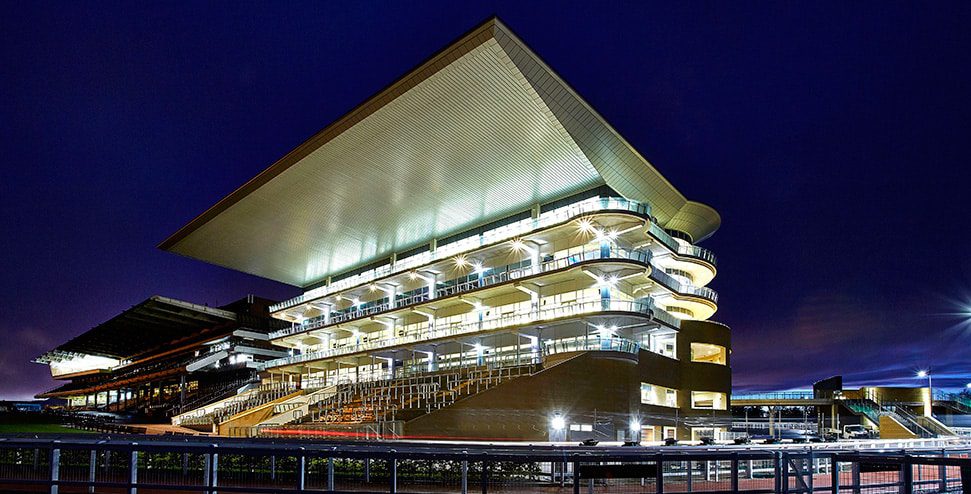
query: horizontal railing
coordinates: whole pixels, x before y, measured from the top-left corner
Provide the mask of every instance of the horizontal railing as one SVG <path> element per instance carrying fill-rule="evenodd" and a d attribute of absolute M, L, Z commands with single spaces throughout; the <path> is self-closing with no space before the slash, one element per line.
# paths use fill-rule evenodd
<path fill-rule="evenodd" d="M 744 492 L 806 494 L 817 492 L 966 492 L 971 484 L 971 463 L 967 446 L 924 449 L 903 442 L 900 450 L 861 450 L 859 444 L 753 448 L 748 446 L 705 446 L 638 447 L 420 443 L 385 441 L 343 443 L 332 439 L 338 437 L 362 440 L 393 436 L 395 431 L 325 428 L 313 430 L 308 427 L 270 440 L 219 438 L 116 436 L 29 438 L 8 437 L 0 443 L 0 484 L 20 490 L 54 492 L 218 492 L 286 493 L 363 491 L 370 492 L 574 492 Z M 299 441 L 300 433 L 312 441 Z"/>
<path fill-rule="evenodd" d="M 452 296 L 519 279 L 532 275 L 550 272 L 568 268 L 581 263 L 598 260 L 633 260 L 645 265 L 650 265 L 651 251 L 614 247 L 606 249 L 594 249 L 541 263 L 538 269 L 529 266 L 508 270 L 501 268 L 486 269 L 480 278 L 465 280 L 468 276 L 442 281 L 443 287 L 435 289 L 435 299 Z M 291 327 L 270 333 L 269 338 L 275 339 L 353 320 L 362 318 L 432 300 L 427 291 L 392 302 L 390 301 L 356 310 L 332 312 L 331 314 L 316 316 Z M 655 266 L 652 270 L 660 272 L 670 279 L 674 290 L 680 293 L 693 294 L 685 290 L 694 288 L 676 281 Z M 493 274 L 498 269 L 502 271 Z"/>
<path fill-rule="evenodd" d="M 569 221 L 585 214 L 611 210 L 632 212 L 644 217 L 650 218 L 650 207 L 646 204 L 619 198 L 606 198 L 596 197 L 565 206 L 543 213 L 537 218 L 529 218 L 495 228 L 483 233 L 438 246 L 434 252 L 425 252 L 397 260 L 394 264 L 388 264 L 336 281 L 285 301 L 270 306 L 270 312 L 278 312 L 333 293 L 370 282 L 382 277 L 402 272 L 458 254 L 520 236 L 542 228 Z M 672 249 L 677 251 L 677 244 Z"/>
<path fill-rule="evenodd" d="M 595 336 L 582 336 L 553 340 L 544 341 L 543 348 L 544 355 L 550 355 L 560 353 L 583 351 L 612 351 L 637 355 L 640 350 L 640 344 L 634 341 L 624 338 L 612 336 L 610 337 Z"/>
<path fill-rule="evenodd" d="M 417 331 L 401 336 L 311 352 L 268 361 L 265 368 L 270 368 L 323 359 L 344 355 L 438 339 L 529 324 L 536 322 L 599 312 L 628 312 L 653 315 L 656 308 L 651 301 L 644 299 L 633 301 L 596 299 L 581 300 L 570 304 L 565 304 L 557 307 L 512 314 L 505 314 L 497 317 L 457 324 L 453 323 L 437 324 L 425 331 Z"/>
<path fill-rule="evenodd" d="M 718 293 L 712 289 L 707 287 L 699 287 L 681 282 L 665 272 L 662 268 L 653 265 L 649 276 L 654 280 L 667 288 L 671 291 L 678 294 L 699 297 L 717 304 L 718 300 Z"/>

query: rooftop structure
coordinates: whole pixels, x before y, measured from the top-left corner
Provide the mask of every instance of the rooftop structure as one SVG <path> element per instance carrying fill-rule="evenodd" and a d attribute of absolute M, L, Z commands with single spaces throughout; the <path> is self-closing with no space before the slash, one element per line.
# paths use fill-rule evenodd
<path fill-rule="evenodd" d="M 715 255 L 696 244 L 716 231 L 721 219 L 711 207 L 688 200 L 502 23 L 490 18 L 298 147 L 163 242 L 163 249 L 305 288 L 304 294 L 271 307 L 272 315 L 290 325 L 269 335 L 274 344 L 291 349 L 288 356 L 265 362 L 266 383 L 293 385 L 301 391 L 262 414 L 254 412 L 268 403 L 245 394 L 174 418 L 176 423 L 210 427 L 227 434 L 251 434 L 284 427 L 375 427 L 411 434 L 434 431 L 449 435 L 532 438 L 595 436 L 714 435 L 718 418 L 728 418 L 730 334 L 726 326 L 706 321 L 717 311 L 718 294 L 706 286 L 716 275 Z"/>

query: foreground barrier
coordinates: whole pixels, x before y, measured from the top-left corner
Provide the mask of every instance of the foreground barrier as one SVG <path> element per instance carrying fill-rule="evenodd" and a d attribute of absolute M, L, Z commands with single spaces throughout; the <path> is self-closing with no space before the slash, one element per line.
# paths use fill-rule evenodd
<path fill-rule="evenodd" d="M 67 493 L 125 492 L 130 494 L 160 492 L 182 493 L 427 492 L 566 492 L 582 493 L 747 492 L 754 493 L 971 492 L 971 460 L 967 446 L 941 449 L 857 450 L 799 447 L 568 447 L 496 444 L 439 444 L 396 442 L 320 442 L 211 438 L 142 436 L 108 437 L 65 436 L 60 438 L 0 437 L 0 491 Z"/>

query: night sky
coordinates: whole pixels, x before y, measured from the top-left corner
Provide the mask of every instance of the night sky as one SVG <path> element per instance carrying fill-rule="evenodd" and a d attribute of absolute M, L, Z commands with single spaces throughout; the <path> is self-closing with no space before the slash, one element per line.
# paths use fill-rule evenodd
<path fill-rule="evenodd" d="M 913 372 L 929 366 L 936 386 L 962 387 L 971 380 L 971 327 L 966 322 L 971 293 L 971 2 L 892 3 L 696 2 L 641 4 L 441 3 L 296 3 L 179 5 L 172 3 L 4 2 L 0 8 L 0 261 L 0 399 L 25 398 L 54 386 L 47 369 L 28 360 L 155 294 L 217 306 L 251 293 L 282 300 L 300 290 L 155 249 L 160 241 L 323 127 L 495 12 L 688 197 L 712 205 L 723 215 L 723 228 L 704 244 L 719 256 L 719 274 L 711 286 L 722 294 L 716 319 L 732 326 L 735 389 L 789 389 L 841 372 L 850 383 L 920 384 Z"/>

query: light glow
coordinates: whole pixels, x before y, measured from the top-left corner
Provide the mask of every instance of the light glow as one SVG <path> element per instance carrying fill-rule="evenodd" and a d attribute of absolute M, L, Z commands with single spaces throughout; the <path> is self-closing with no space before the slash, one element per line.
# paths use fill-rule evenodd
<path fill-rule="evenodd" d="M 636 419 L 632 419 L 630 423 L 629 424 L 629 429 L 633 432 L 638 432 L 640 431 L 642 426 L 641 425 L 640 421 Z"/>
<path fill-rule="evenodd" d="M 553 430 L 560 431 L 564 429 L 566 425 L 565 419 L 561 416 L 557 415 L 551 419 L 550 424 Z"/>
<path fill-rule="evenodd" d="M 923 378 L 928 376 L 928 371 L 926 370 L 919 370 L 916 375 L 919 378 Z"/>

